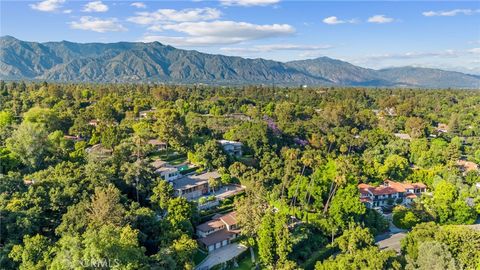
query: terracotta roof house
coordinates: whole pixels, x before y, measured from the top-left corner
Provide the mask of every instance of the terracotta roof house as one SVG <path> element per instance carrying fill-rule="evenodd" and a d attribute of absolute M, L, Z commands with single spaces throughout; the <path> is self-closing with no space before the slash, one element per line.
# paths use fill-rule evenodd
<path fill-rule="evenodd" d="M 467 173 L 471 171 L 478 171 L 479 169 L 477 164 L 473 162 L 461 159 L 463 160 L 457 160 L 457 166 L 459 166 L 462 170 L 463 172 Z"/>
<path fill-rule="evenodd" d="M 393 200 L 393 204 L 398 204 L 398 201 L 401 201 L 400 204 L 409 205 L 416 198 L 426 191 L 427 186 L 422 183 L 404 183 L 386 180 L 383 184 L 377 187 L 367 184 L 362 183 L 358 185 L 358 187 L 360 194 L 360 201 L 366 204 L 367 207 L 371 208 L 375 207 L 379 207 L 388 205 L 389 201 Z"/>
<path fill-rule="evenodd" d="M 201 247 L 205 248 L 209 252 L 225 246 L 231 243 L 233 239 L 237 238 L 240 233 L 240 231 L 236 217 L 236 212 L 230 212 L 223 215 L 216 215 L 209 221 L 199 225 L 196 228 L 196 233 L 199 238 L 198 241 Z"/>

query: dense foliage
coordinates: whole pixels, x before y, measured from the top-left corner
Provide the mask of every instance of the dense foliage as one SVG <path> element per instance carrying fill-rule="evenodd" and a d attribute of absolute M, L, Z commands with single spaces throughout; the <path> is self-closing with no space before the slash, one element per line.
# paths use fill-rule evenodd
<path fill-rule="evenodd" d="M 387 89 L 302 89 L 276 89 L 268 87 L 218 88 L 202 86 L 131 85 L 125 84 L 100 85 L 1 82 L 0 87 L 0 269 L 77 269 L 101 266 L 116 269 L 193 269 L 198 249 L 194 234 L 195 225 L 212 216 L 198 210 L 194 202 L 174 197 L 173 189 L 154 172 L 151 161 L 160 154 L 147 142 L 152 138 L 167 142 L 168 149 L 164 159 L 170 160 L 183 155 L 200 170 L 218 170 L 222 175 L 220 182 L 208 181 L 212 188 L 227 183 L 239 183 L 247 187 L 245 195 L 235 199 L 235 207 L 245 243 L 258 250 L 258 260 L 264 268 L 285 269 L 311 268 L 316 264 L 316 269 L 428 269 L 473 269 L 479 265 L 479 232 L 464 226 L 475 222 L 480 212 L 479 172 L 475 170 L 464 171 L 457 160 L 480 163 L 480 93 L 475 91 Z M 389 219 L 359 201 L 358 183 L 381 184 L 385 179 L 426 184 L 429 190 L 408 208 L 397 207 L 393 211 L 393 223 L 402 228 L 413 229 L 403 241 L 401 256 L 392 251 L 381 251 L 375 246 L 373 236 L 387 231 Z M 244 156 L 239 158 L 227 155 L 215 141 L 219 139 L 237 140 L 244 144 Z M 397 138 L 393 133 L 408 133 L 412 140 Z M 447 132 L 438 132 L 438 123 L 448 123 Z M 99 143 L 103 152 L 94 154 L 90 147 Z M 150 110 L 145 117 L 139 112 Z M 65 135 L 83 138 L 77 140 Z"/>

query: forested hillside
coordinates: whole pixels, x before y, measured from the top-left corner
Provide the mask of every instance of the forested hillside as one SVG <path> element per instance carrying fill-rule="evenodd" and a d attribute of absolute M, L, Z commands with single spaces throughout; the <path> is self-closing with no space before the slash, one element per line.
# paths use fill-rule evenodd
<path fill-rule="evenodd" d="M 336 88 L 211 87 L 205 86 L 138 84 L 69 84 L 0 82 L 0 269 L 192 269 L 213 251 L 202 239 L 199 225 L 234 211 L 237 237 L 230 244 L 245 247 L 246 252 L 235 260 L 242 268 L 236 268 L 231 260 L 222 265 L 227 269 L 250 269 L 256 264 L 262 269 L 476 269 L 480 264 L 480 231 L 464 225 L 476 223 L 480 208 L 480 92 L 473 90 L 435 90 Z M 375 237 L 383 234 L 393 227 L 403 228 L 407 234 L 398 253 L 393 250 L 381 250 L 375 244 Z M 190 186 L 183 190 L 179 182 L 205 177 L 201 197 L 188 197 L 178 190 L 190 192 Z M 54 46 L 68 46 L 67 51 L 87 55 L 97 49 L 63 43 Z M 49 63 L 41 60 L 23 72 L 33 74 L 47 65 L 55 66 L 57 59 L 52 57 Z M 245 190 L 228 198 L 216 198 L 227 187 L 237 187 Z M 233 155 L 223 144 L 242 145 Z M 48 45 L 36 44 L 28 50 L 51 50 Z M 175 170 L 175 176 L 162 174 L 165 168 Z M 395 197 L 381 197 L 398 188 Z M 138 46 L 130 43 L 116 46 Z"/>

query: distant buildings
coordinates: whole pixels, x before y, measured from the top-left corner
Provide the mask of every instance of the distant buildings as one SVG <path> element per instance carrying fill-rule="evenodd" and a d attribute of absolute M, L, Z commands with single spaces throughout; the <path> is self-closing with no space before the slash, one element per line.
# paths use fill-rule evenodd
<path fill-rule="evenodd" d="M 230 244 L 233 240 L 239 236 L 240 231 L 236 217 L 236 212 L 230 212 L 223 215 L 216 215 L 209 221 L 199 225 L 196 228 L 196 233 L 199 238 L 198 241 L 201 247 L 210 252 Z"/>
<path fill-rule="evenodd" d="M 360 192 L 360 200 L 369 208 L 380 207 L 390 205 L 401 204 L 408 205 L 416 198 L 426 191 L 426 185 L 419 183 L 402 183 L 389 180 L 386 180 L 383 184 L 377 187 L 367 184 L 359 184 L 358 188 Z"/>
<path fill-rule="evenodd" d="M 98 157 L 103 157 L 105 158 L 111 156 L 113 152 L 113 150 L 105 147 L 101 144 L 97 144 L 85 149 L 85 151 L 89 154 L 91 154 Z"/>
<path fill-rule="evenodd" d="M 437 127 L 434 129 L 439 133 L 447 133 L 449 129 L 448 125 L 443 123 L 438 123 Z"/>
<path fill-rule="evenodd" d="M 217 142 L 221 145 L 225 152 L 226 152 L 230 155 L 237 157 L 241 157 L 243 153 L 242 152 L 242 148 L 243 144 L 240 142 L 225 140 L 220 140 Z"/>
<path fill-rule="evenodd" d="M 457 165 L 463 173 L 465 176 L 468 172 L 473 171 L 478 171 L 479 169 L 477 164 L 473 162 L 461 159 L 456 162 Z"/>
<path fill-rule="evenodd" d="M 394 136 L 403 140 L 411 140 L 411 136 L 409 134 L 403 133 L 394 133 Z"/>

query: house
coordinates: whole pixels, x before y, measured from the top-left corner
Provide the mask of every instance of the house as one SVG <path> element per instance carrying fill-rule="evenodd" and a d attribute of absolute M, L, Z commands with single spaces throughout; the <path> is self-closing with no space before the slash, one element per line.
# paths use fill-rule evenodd
<path fill-rule="evenodd" d="M 189 200 L 193 200 L 199 197 L 208 193 L 209 189 L 208 180 L 211 178 L 218 179 L 222 176 L 216 171 L 208 172 L 197 175 L 187 175 L 177 179 L 173 181 L 173 187 L 175 191 L 175 196 L 179 197 L 183 197 Z"/>
<path fill-rule="evenodd" d="M 242 148 L 243 144 L 240 142 L 225 140 L 220 140 L 217 142 L 221 145 L 225 152 L 226 152 L 230 155 L 237 157 L 241 157 L 242 155 Z"/>
<path fill-rule="evenodd" d="M 403 140 L 411 140 L 411 136 L 409 134 L 403 133 L 394 133 L 394 136 Z"/>
<path fill-rule="evenodd" d="M 167 143 L 156 139 L 152 139 L 148 141 L 148 144 L 152 145 L 155 149 L 155 150 L 159 151 L 166 150 L 167 148 Z"/>
<path fill-rule="evenodd" d="M 402 204 L 407 205 L 411 203 L 416 198 L 426 191 L 426 186 L 422 183 L 402 183 L 389 180 L 386 180 L 383 184 L 377 187 L 362 183 L 357 186 L 360 192 L 360 198 L 361 202 L 365 203 L 368 208 L 378 207 L 396 204 Z"/>
<path fill-rule="evenodd" d="M 145 118 L 150 117 L 148 116 L 152 116 L 154 119 L 153 115 L 154 116 L 156 110 L 154 109 L 149 109 L 151 110 L 147 110 L 139 111 L 139 117 L 144 119 Z"/>
<path fill-rule="evenodd" d="M 79 136 L 68 135 L 64 135 L 64 139 L 67 140 L 77 142 L 83 141 L 84 139 Z"/>
<path fill-rule="evenodd" d="M 179 171 L 176 167 L 170 166 L 163 166 L 165 167 L 161 167 L 156 170 L 155 169 L 155 173 L 159 174 L 162 179 L 167 181 L 170 182 L 174 181 L 174 180 L 179 178 L 181 175 Z"/>
<path fill-rule="evenodd" d="M 236 212 L 230 212 L 223 215 L 216 215 L 209 221 L 199 225 L 196 228 L 196 233 L 198 237 L 198 241 L 201 247 L 210 252 L 230 244 L 233 240 L 239 236 L 240 230 L 238 226 L 238 222 L 236 218 Z"/>
<path fill-rule="evenodd" d="M 477 164 L 473 162 L 461 159 L 456 162 L 457 166 L 463 171 L 464 175 L 469 172 L 472 171 L 478 171 L 479 169 Z"/>
<path fill-rule="evenodd" d="M 113 151 L 112 149 L 109 149 L 100 144 L 97 144 L 85 149 L 85 151 L 89 154 L 91 154 L 100 157 L 107 157 L 112 155 Z"/>
<path fill-rule="evenodd" d="M 180 170 L 175 166 L 170 165 L 168 162 L 158 159 L 149 164 L 155 169 L 155 173 L 157 173 L 164 180 L 171 182 L 180 177 L 181 177 Z"/>
<path fill-rule="evenodd" d="M 96 119 L 93 119 L 89 121 L 88 125 L 96 127 L 99 125 L 100 121 Z"/>
<path fill-rule="evenodd" d="M 436 128 L 435 130 L 439 133 L 447 133 L 448 131 L 448 125 L 443 123 L 438 123 Z"/>

